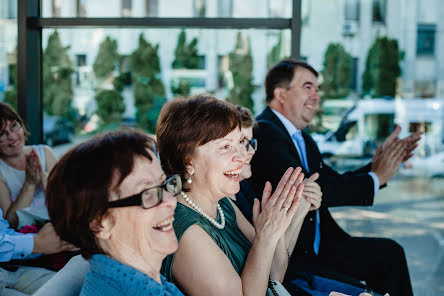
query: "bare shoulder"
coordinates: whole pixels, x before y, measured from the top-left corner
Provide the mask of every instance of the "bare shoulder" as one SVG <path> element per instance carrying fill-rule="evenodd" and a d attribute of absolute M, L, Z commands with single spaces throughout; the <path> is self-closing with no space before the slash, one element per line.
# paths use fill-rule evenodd
<path fill-rule="evenodd" d="M 45 145 L 44 144 L 44 148 L 46 160 L 46 171 L 49 172 L 50 172 L 56 163 L 57 161 L 57 159 L 54 152 L 49 146 Z"/>

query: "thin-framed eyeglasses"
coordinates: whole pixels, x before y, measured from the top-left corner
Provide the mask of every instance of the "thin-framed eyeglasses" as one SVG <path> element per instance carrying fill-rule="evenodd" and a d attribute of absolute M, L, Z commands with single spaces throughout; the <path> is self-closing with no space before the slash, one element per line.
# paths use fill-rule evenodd
<path fill-rule="evenodd" d="M 251 138 L 253 139 L 249 140 L 246 138 L 245 137 L 246 146 L 245 146 L 247 151 L 249 151 L 250 147 L 255 151 L 257 151 L 257 149 L 258 143 L 256 138 Z"/>
<path fill-rule="evenodd" d="M 145 209 L 153 208 L 162 202 L 163 198 L 163 192 L 164 190 L 168 192 L 174 196 L 178 195 L 182 189 L 182 184 L 181 177 L 177 174 L 168 178 L 163 184 L 146 189 L 139 193 L 132 196 L 127 197 L 117 200 L 109 202 L 108 205 L 109 208 L 123 207 L 134 206 L 140 206 Z"/>
<path fill-rule="evenodd" d="M 0 142 L 6 141 L 10 133 L 16 133 L 21 130 L 22 126 L 21 125 L 18 121 L 14 120 L 10 125 L 9 128 L 6 129 L 6 128 L 2 131 L 0 133 Z"/>

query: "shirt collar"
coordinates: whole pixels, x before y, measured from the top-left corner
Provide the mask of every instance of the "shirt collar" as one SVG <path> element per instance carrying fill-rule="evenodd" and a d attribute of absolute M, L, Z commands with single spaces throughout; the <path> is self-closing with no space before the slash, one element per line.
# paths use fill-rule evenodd
<path fill-rule="evenodd" d="M 296 133 L 298 132 L 300 133 L 301 131 L 296 128 L 293 123 L 289 120 L 283 115 L 277 111 L 271 108 L 270 108 L 271 110 L 278 118 L 284 126 L 291 137 Z"/>

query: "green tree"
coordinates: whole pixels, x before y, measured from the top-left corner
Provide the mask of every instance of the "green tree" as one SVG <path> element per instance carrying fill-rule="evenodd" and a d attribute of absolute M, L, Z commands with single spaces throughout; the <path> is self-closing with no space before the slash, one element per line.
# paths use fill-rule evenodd
<path fill-rule="evenodd" d="M 254 90 L 252 71 L 253 69 L 253 64 L 250 46 L 250 42 L 248 38 L 246 39 L 243 38 L 239 31 L 234 50 L 229 53 L 229 68 L 232 74 L 233 80 L 233 87 L 230 91 L 229 97 L 227 97 L 227 101 L 252 109 L 254 105 L 252 97 Z"/>
<path fill-rule="evenodd" d="M 197 38 L 193 38 L 188 45 L 186 39 L 186 34 L 185 30 L 182 30 L 179 35 L 175 51 L 175 58 L 172 64 L 173 69 L 201 69 L 201 61 L 198 55 L 198 51 L 197 46 L 198 41 Z M 171 89 L 172 93 L 176 96 L 182 96 L 187 97 L 190 93 L 190 87 L 189 82 L 185 79 L 178 79 L 178 81 L 172 81 L 171 85 Z"/>
<path fill-rule="evenodd" d="M 121 115 L 125 110 L 125 106 L 123 102 L 123 98 L 118 90 L 113 89 L 111 90 L 102 90 L 97 93 L 95 98 L 97 102 L 97 109 L 96 113 L 100 118 L 103 124 L 107 124 L 120 121 Z"/>
<path fill-rule="evenodd" d="M 115 70 L 120 71 L 120 56 L 117 50 L 118 48 L 117 41 L 112 39 L 108 35 L 100 44 L 98 53 L 95 61 L 93 65 L 93 69 L 96 77 L 99 82 L 96 90 L 96 94 L 95 98 L 97 103 L 97 109 L 96 113 L 100 117 L 102 126 L 115 122 L 119 122 L 122 114 L 125 110 L 125 107 L 121 93 L 124 85 L 123 79 L 123 75 L 121 74 L 116 77 L 113 77 Z M 106 79 L 112 79 L 112 89 L 105 89 L 109 86 L 103 83 Z"/>
<path fill-rule="evenodd" d="M 160 77 L 161 70 L 158 52 L 158 45 L 152 46 L 140 33 L 138 47 L 130 56 L 130 62 L 132 71 L 133 87 L 135 103 L 137 110 L 136 119 L 141 127 L 153 133 L 155 129 L 155 124 L 162 105 L 165 101 L 165 91 L 164 86 Z"/>
<path fill-rule="evenodd" d="M 186 33 L 183 29 L 179 34 L 175 52 L 175 58 L 172 64 L 173 69 L 178 69 L 182 68 L 189 69 L 201 69 L 201 62 L 198 53 L 197 45 L 198 41 L 196 37 L 192 39 L 188 45 L 186 42 Z"/>
<path fill-rule="evenodd" d="M 396 93 L 396 79 L 400 76 L 401 72 L 399 62 L 401 59 L 401 53 L 399 49 L 397 40 L 386 37 L 380 37 L 375 40 L 369 51 L 366 61 L 366 67 L 362 77 L 363 81 L 363 95 L 370 95 L 373 97 L 389 96 L 394 97 Z"/>
<path fill-rule="evenodd" d="M 323 77 L 322 89 L 324 99 L 337 98 L 344 98 L 350 93 L 351 89 L 352 67 L 352 57 L 344 48 L 340 43 L 330 43 L 325 53 L 323 65 L 324 67 L 321 72 Z"/>
<path fill-rule="evenodd" d="M 112 39 L 108 36 L 100 43 L 98 53 L 95 61 L 93 65 L 93 68 L 96 78 L 104 80 L 108 78 L 113 72 L 115 68 L 116 69 L 120 59 L 120 56 L 117 49 L 118 49 L 117 41 Z"/>
<path fill-rule="evenodd" d="M 17 111 L 18 110 L 17 89 L 17 65 L 13 63 L 10 67 L 10 75 L 12 79 L 13 83 L 11 88 L 5 91 L 4 102 L 10 105 L 13 109 Z"/>
<path fill-rule="evenodd" d="M 49 36 L 47 46 L 43 54 L 43 106 L 45 111 L 49 114 L 62 116 L 74 122 L 76 115 L 76 110 L 71 105 L 73 97 L 72 79 L 71 78 L 73 71 L 72 63 L 68 55 L 69 46 L 65 47 L 62 44 L 58 32 L 55 31 Z"/>
<path fill-rule="evenodd" d="M 287 56 L 288 57 L 283 56 L 283 47 L 282 42 L 283 44 L 284 33 L 281 31 L 279 35 L 277 43 L 274 45 L 270 51 L 267 56 L 267 65 L 268 69 L 269 69 L 279 61 L 291 57 Z"/>

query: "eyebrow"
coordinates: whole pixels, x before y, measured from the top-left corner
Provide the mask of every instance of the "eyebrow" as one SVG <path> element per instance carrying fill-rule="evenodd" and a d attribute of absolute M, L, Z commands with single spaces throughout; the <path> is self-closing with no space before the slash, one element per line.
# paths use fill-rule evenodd
<path fill-rule="evenodd" d="M 309 81 L 305 81 L 307 82 L 304 82 L 302 86 L 311 85 L 315 85 L 311 82 Z"/>

